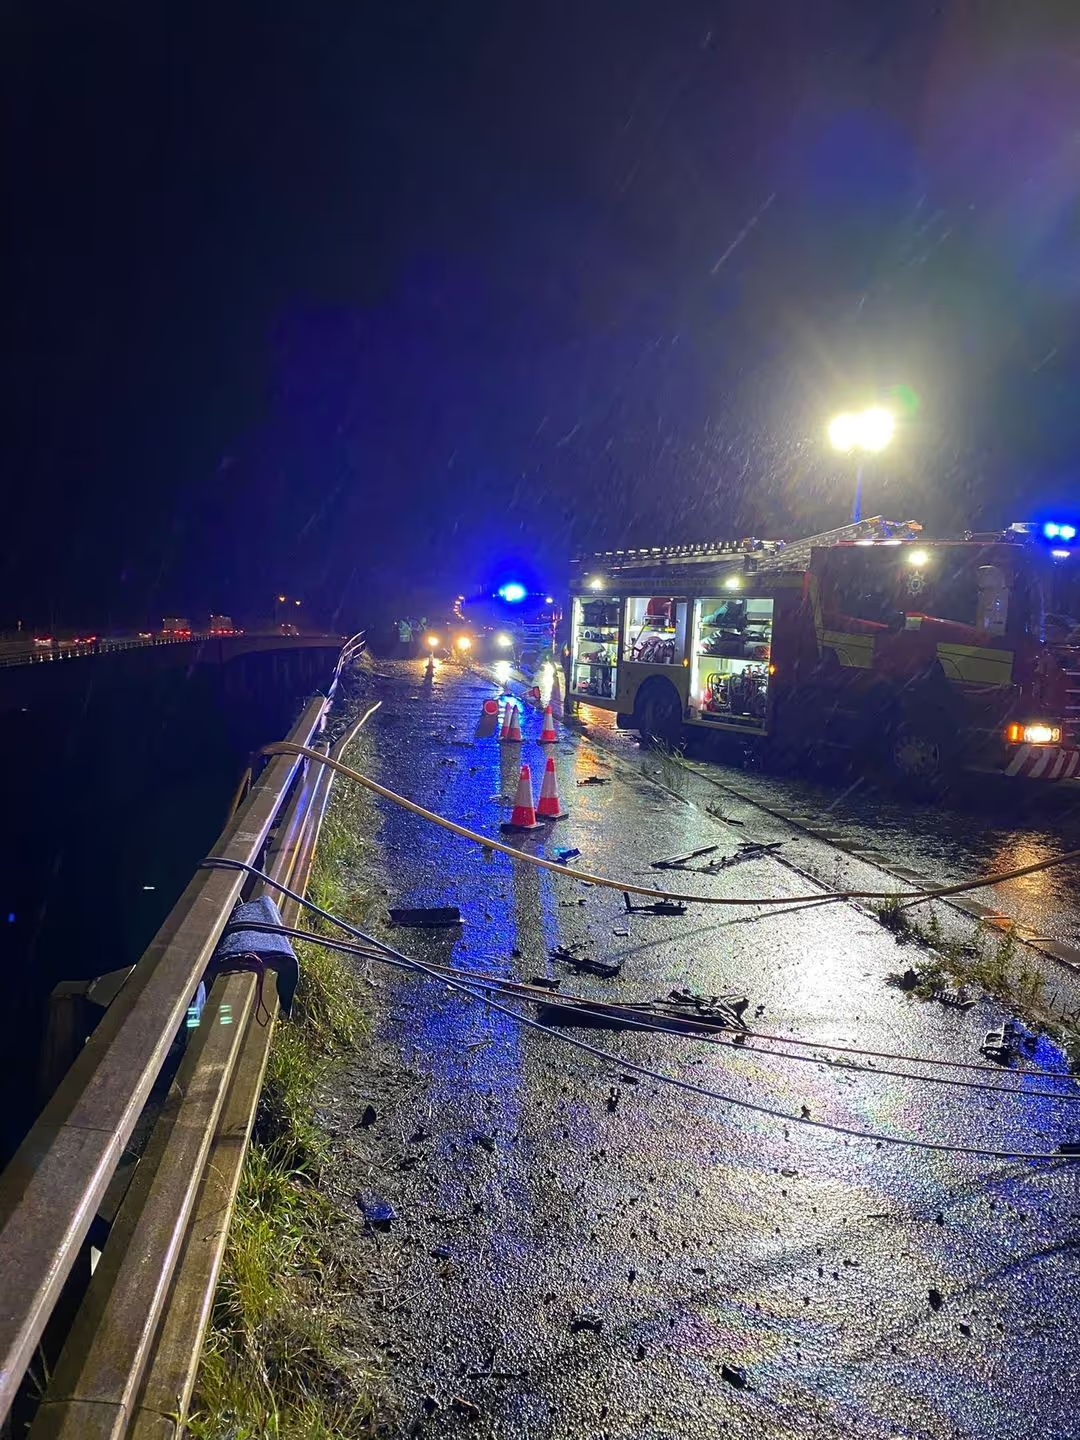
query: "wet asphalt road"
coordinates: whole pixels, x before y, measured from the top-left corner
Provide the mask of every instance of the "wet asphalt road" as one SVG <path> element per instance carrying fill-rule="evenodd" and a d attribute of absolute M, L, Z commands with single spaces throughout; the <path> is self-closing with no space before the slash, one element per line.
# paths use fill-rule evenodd
<path fill-rule="evenodd" d="M 891 865 L 907 867 L 933 884 L 949 884 L 1038 862 L 1080 848 L 1080 785 L 1043 785 L 981 775 L 958 776 L 942 798 L 932 803 L 914 802 L 857 774 L 838 771 L 824 777 L 780 776 L 761 770 L 748 755 L 745 764 L 734 763 L 730 752 L 719 762 L 697 735 L 687 758 L 691 771 L 724 793 L 787 811 L 805 825 L 826 829 L 844 844 L 876 850 Z M 1018 921 L 1027 932 L 1080 946 L 1080 864 L 1073 863 L 980 892 L 987 904 Z M 642 763 L 636 734 L 616 731 L 611 714 L 581 707 L 595 736 L 630 764 Z"/>
<path fill-rule="evenodd" d="M 1080 1169 L 1059 1161 L 1021 1162 L 922 1152 L 832 1134 L 642 1080 L 633 1083 L 620 1061 L 650 1066 L 740 1100 L 872 1131 L 1017 1150 L 1050 1150 L 1079 1131 L 1080 1108 L 1055 1099 L 1011 1099 L 705 1045 L 683 1036 L 571 1031 L 613 1053 L 604 1063 L 425 980 L 378 969 L 370 971 L 374 1032 L 328 1109 L 341 1135 L 334 1194 L 359 1214 L 357 1199 L 388 1201 L 397 1217 L 386 1233 L 356 1225 L 357 1260 L 390 1410 L 387 1434 L 530 1436 L 948 1437 L 1076 1436 L 1080 1382 Z M 966 1014 L 910 1001 L 886 981 L 901 966 L 893 939 L 852 906 L 777 911 L 692 908 L 687 917 L 625 916 L 621 896 L 493 858 L 393 806 L 383 806 L 382 846 L 390 904 L 458 904 L 467 920 L 462 932 L 383 931 L 418 958 L 520 976 L 559 975 L 565 989 L 602 998 L 655 998 L 680 985 L 705 993 L 743 989 L 761 1028 L 871 1048 L 970 1059 L 998 1015 L 985 1001 Z M 539 776 L 545 755 L 530 715 L 522 748 L 471 740 L 477 714 L 493 688 L 478 676 L 446 667 L 427 694 L 417 664 L 384 665 L 374 742 L 382 782 L 479 832 L 496 835 L 523 756 Z M 715 842 L 723 855 L 768 834 L 710 816 L 693 785 L 682 799 L 646 778 L 635 758 L 571 736 L 555 749 L 567 819 L 521 842 L 540 853 L 577 846 L 583 868 L 653 883 L 650 860 Z M 712 876 L 663 876 L 700 893 L 798 897 L 809 882 L 779 858 L 752 858 Z M 594 957 L 625 961 L 619 980 L 572 976 L 548 957 L 550 946 L 579 943 Z M 378 1119 L 362 1129 L 359 1115 L 370 1101 Z M 609 783 L 579 787 L 593 773 Z"/>

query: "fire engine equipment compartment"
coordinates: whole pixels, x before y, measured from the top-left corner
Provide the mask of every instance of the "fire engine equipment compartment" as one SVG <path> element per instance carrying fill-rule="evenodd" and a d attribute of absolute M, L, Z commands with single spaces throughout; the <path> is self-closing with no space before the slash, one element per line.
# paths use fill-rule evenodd
<path fill-rule="evenodd" d="M 699 720 L 737 722 L 750 728 L 765 729 L 772 645 L 774 601 L 771 596 L 742 596 L 729 592 L 722 596 L 704 597 L 695 602 L 690 713 Z"/>
<path fill-rule="evenodd" d="M 571 644 L 572 648 L 570 689 L 573 694 L 610 699 L 615 697 L 621 604 L 619 600 L 589 599 L 581 597 L 573 600 Z"/>
<path fill-rule="evenodd" d="M 685 653 L 686 632 L 688 604 L 686 600 L 678 600 L 673 597 L 628 597 L 626 603 L 623 652 L 623 660 L 644 664 L 682 665 Z"/>

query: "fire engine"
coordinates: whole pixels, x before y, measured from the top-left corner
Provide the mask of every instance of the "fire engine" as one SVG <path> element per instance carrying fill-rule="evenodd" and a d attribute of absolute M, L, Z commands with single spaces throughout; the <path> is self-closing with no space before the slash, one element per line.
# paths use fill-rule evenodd
<path fill-rule="evenodd" d="M 1051 780 L 1080 778 L 1080 627 L 1065 614 L 1062 595 L 1073 581 L 1072 526 L 1019 524 L 997 533 L 929 540 L 916 522 L 890 523 L 879 517 L 791 543 L 751 540 L 607 552 L 574 563 L 566 680 L 570 699 L 615 712 L 618 725 L 675 745 L 690 727 L 740 736 L 791 763 L 831 747 L 847 752 L 861 764 L 886 767 L 914 785 L 937 786 L 958 769 L 978 769 Z"/>

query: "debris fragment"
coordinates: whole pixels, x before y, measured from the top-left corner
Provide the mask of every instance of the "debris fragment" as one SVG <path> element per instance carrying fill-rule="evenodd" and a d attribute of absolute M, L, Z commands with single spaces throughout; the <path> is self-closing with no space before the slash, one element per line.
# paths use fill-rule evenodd
<path fill-rule="evenodd" d="M 551 991 L 555 991 L 559 988 L 561 981 L 556 978 L 540 976 L 531 976 L 528 983 L 533 986 Z"/>
<path fill-rule="evenodd" d="M 810 1108 L 804 1104 L 801 1107 L 801 1117 L 804 1119 L 811 1119 L 811 1113 Z"/>
<path fill-rule="evenodd" d="M 455 1395 L 451 1400 L 452 1409 L 467 1420 L 472 1421 L 479 1419 L 481 1414 L 479 1407 L 472 1402 L 460 1396 Z"/>
<path fill-rule="evenodd" d="M 369 1226 L 373 1229 L 387 1232 L 397 1217 L 394 1209 L 389 1203 L 376 1197 L 357 1197 L 361 1210 Z"/>
<path fill-rule="evenodd" d="M 700 847 L 684 854 L 663 859 L 652 862 L 651 868 L 658 869 L 677 869 L 685 867 L 689 861 L 693 860 L 705 855 L 715 853 L 719 848 L 719 844 L 713 844 Z"/>
<path fill-rule="evenodd" d="M 611 1086 L 609 1092 L 606 1102 L 606 1108 L 610 1113 L 614 1113 L 617 1108 L 621 1091 L 615 1086 Z"/>
<path fill-rule="evenodd" d="M 573 847 L 559 847 L 554 851 L 554 855 L 557 862 L 561 864 L 565 864 L 571 859 L 580 856 L 580 849 Z"/>
<path fill-rule="evenodd" d="M 934 1312 L 939 1311 L 944 1302 L 944 1298 L 941 1292 L 935 1288 L 930 1288 L 928 1292 L 928 1302 L 930 1307 Z"/>
<path fill-rule="evenodd" d="M 393 908 L 389 911 L 390 919 L 395 925 L 418 928 L 435 928 L 459 926 L 464 923 L 459 908 L 455 906 L 435 907 Z"/>
<path fill-rule="evenodd" d="M 577 1334 L 586 1331 L 599 1334 L 602 1328 L 603 1320 L 596 1312 L 585 1311 L 572 1317 L 569 1326 L 570 1334 Z"/>
<path fill-rule="evenodd" d="M 799 1173 L 796 1169 L 784 1167 L 780 1172 L 781 1176 L 785 1178 L 797 1178 Z"/>
<path fill-rule="evenodd" d="M 687 905 L 683 902 L 660 897 L 656 902 L 642 904 L 632 904 L 629 893 L 624 893 L 624 902 L 627 913 L 646 913 L 660 915 L 674 915 L 679 916 L 687 914 Z"/>
<path fill-rule="evenodd" d="M 360 1125 L 364 1128 L 370 1128 L 375 1122 L 377 1117 L 374 1106 L 369 1103 L 365 1108 L 361 1116 Z"/>
<path fill-rule="evenodd" d="M 971 1325 L 967 1323 L 961 1322 L 958 1327 L 961 1334 L 967 1338 L 971 1338 L 972 1330 Z"/>
<path fill-rule="evenodd" d="M 597 775 L 591 775 L 582 780 L 578 781 L 578 786 L 602 785 L 610 783 L 610 778 Z"/>
<path fill-rule="evenodd" d="M 578 946 L 559 945 L 550 949 L 549 954 L 551 959 L 568 966 L 577 972 L 593 974 L 601 978 L 616 978 L 621 972 L 622 962 L 611 963 L 595 960 L 578 954 Z"/>
<path fill-rule="evenodd" d="M 1011 1026 L 1007 1025 L 1001 1029 L 988 1031 L 980 1048 L 980 1052 L 986 1057 L 1002 1064 L 1007 1064 L 1013 1056 L 1013 1034 Z"/>
<path fill-rule="evenodd" d="M 474 1143 L 489 1153 L 494 1153 L 497 1148 L 497 1142 L 494 1136 L 478 1134 L 472 1137 Z"/>
<path fill-rule="evenodd" d="M 738 1389 L 745 1388 L 748 1382 L 747 1372 L 743 1367 L 723 1363 L 721 1370 L 721 1376 L 724 1381 Z"/>

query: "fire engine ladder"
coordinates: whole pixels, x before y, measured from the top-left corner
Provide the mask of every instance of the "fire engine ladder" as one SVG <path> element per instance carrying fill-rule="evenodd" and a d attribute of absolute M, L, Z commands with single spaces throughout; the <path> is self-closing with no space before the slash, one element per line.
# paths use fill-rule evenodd
<path fill-rule="evenodd" d="M 784 570 L 804 570 L 808 568 L 813 549 L 844 542 L 853 542 L 861 539 L 874 540 L 882 538 L 882 530 L 886 523 L 882 517 L 874 517 L 858 522 L 851 522 L 838 528 L 786 544 L 780 549 L 764 553 L 751 552 L 748 556 L 748 568 L 758 572 Z M 901 530 L 903 526 L 894 527 Z"/>

